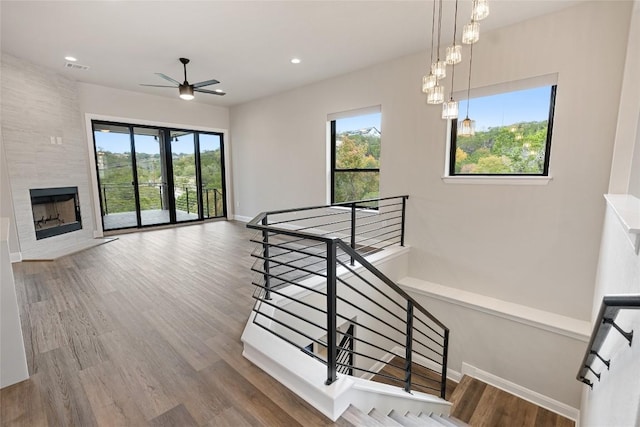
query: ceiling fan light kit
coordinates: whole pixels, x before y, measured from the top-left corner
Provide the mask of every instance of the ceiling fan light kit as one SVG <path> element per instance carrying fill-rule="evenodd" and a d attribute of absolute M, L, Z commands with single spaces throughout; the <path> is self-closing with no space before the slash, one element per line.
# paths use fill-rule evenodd
<path fill-rule="evenodd" d="M 179 87 L 180 98 L 186 100 L 190 100 L 194 99 L 194 91 L 193 87 L 190 86 L 185 84 L 181 84 Z"/>
<path fill-rule="evenodd" d="M 201 88 L 220 83 L 218 80 L 214 79 L 204 81 L 192 84 L 188 84 L 186 66 L 191 61 L 187 58 L 179 58 L 179 61 L 183 64 L 184 74 L 184 82 L 182 83 L 162 73 L 155 73 L 160 77 L 174 84 L 174 86 L 160 85 L 141 84 L 141 86 L 156 87 L 178 88 L 180 98 L 186 100 L 190 100 L 194 99 L 194 92 L 198 92 L 212 94 L 222 96 L 226 94 L 223 90 L 217 89 L 214 91 Z"/>

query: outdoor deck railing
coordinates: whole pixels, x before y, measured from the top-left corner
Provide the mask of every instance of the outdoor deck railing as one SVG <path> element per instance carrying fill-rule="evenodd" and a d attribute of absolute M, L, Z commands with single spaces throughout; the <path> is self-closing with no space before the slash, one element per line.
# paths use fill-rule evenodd
<path fill-rule="evenodd" d="M 131 212 L 136 212 L 135 189 L 133 184 L 102 184 L 100 188 L 103 216 L 110 213 Z M 166 189 L 166 184 L 158 183 L 139 183 L 138 192 L 142 210 L 158 209 L 162 210 L 168 208 Z M 174 196 L 177 210 L 189 213 L 198 213 L 198 192 L 196 186 L 177 186 Z M 219 188 L 202 187 L 204 218 L 223 216 L 223 193 Z"/>

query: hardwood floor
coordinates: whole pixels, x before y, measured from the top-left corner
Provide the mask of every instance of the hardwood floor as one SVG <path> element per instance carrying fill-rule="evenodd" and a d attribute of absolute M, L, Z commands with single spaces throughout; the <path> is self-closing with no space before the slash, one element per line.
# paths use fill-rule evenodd
<path fill-rule="evenodd" d="M 31 379 L 0 390 L 2 426 L 121 426 L 152 426 L 333 425 L 331 421 L 241 356 L 241 334 L 252 307 L 250 272 L 250 233 L 241 223 L 216 222 L 192 226 L 122 235 L 116 241 L 50 262 L 25 262 L 13 265 Z M 337 425 L 350 425 L 340 420 Z"/>
<path fill-rule="evenodd" d="M 475 427 L 512 427 L 516 426 L 527 427 L 572 427 L 576 424 L 568 419 L 501 390 L 470 377 L 464 376 L 453 393 L 450 400 L 453 404 L 451 415 Z"/>
<path fill-rule="evenodd" d="M 331 421 L 243 357 L 240 337 L 253 303 L 250 266 L 254 261 L 249 255 L 252 248 L 249 238 L 253 233 L 239 223 L 221 221 L 184 227 L 120 235 L 118 240 L 49 262 L 25 262 L 13 265 L 31 379 L 0 390 L 0 418 L 2 426 L 310 426 L 334 425 Z M 464 379 L 460 385 L 450 384 L 448 388 L 454 403 L 453 415 L 475 426 L 523 425 L 564 426 L 555 415 L 532 405 L 533 410 L 507 394 Z M 352 426 L 346 419 L 340 419 L 335 425 Z"/>

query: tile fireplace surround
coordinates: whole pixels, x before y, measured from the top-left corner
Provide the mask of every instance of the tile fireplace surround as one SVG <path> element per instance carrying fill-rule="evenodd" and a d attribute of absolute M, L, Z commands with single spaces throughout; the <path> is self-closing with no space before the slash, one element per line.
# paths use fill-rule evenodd
<path fill-rule="evenodd" d="M 3 53 L 2 58 L 2 97 L 1 101 L 2 115 L 2 135 L 16 228 L 20 250 L 19 259 L 53 259 L 71 252 L 100 243 L 94 239 L 95 222 L 93 213 L 89 166 L 89 156 L 82 116 L 79 105 L 77 83 L 47 69 Z M 81 216 L 82 229 L 42 239 L 36 239 L 36 228 L 32 210 L 30 189 L 77 187 Z"/>

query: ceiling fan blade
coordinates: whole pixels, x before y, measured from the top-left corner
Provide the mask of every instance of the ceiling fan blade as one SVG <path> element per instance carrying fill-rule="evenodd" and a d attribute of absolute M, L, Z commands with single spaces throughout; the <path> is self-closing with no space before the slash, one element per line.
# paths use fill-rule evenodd
<path fill-rule="evenodd" d="M 198 88 L 206 86 L 213 85 L 220 83 L 219 81 L 215 79 L 211 79 L 211 80 L 204 81 L 191 85 L 195 88 Z"/>
<path fill-rule="evenodd" d="M 211 94 L 222 96 L 226 95 L 226 93 L 221 91 L 220 92 L 203 89 L 195 88 L 194 89 L 195 92 L 199 92 Z"/>
<path fill-rule="evenodd" d="M 176 88 L 176 86 L 161 85 L 145 84 L 140 84 L 140 86 L 155 87 L 173 88 Z"/>
<path fill-rule="evenodd" d="M 177 84 L 175 85 L 180 85 L 181 83 L 166 75 L 162 73 L 155 73 L 155 74 L 164 79 L 171 82 Z"/>

